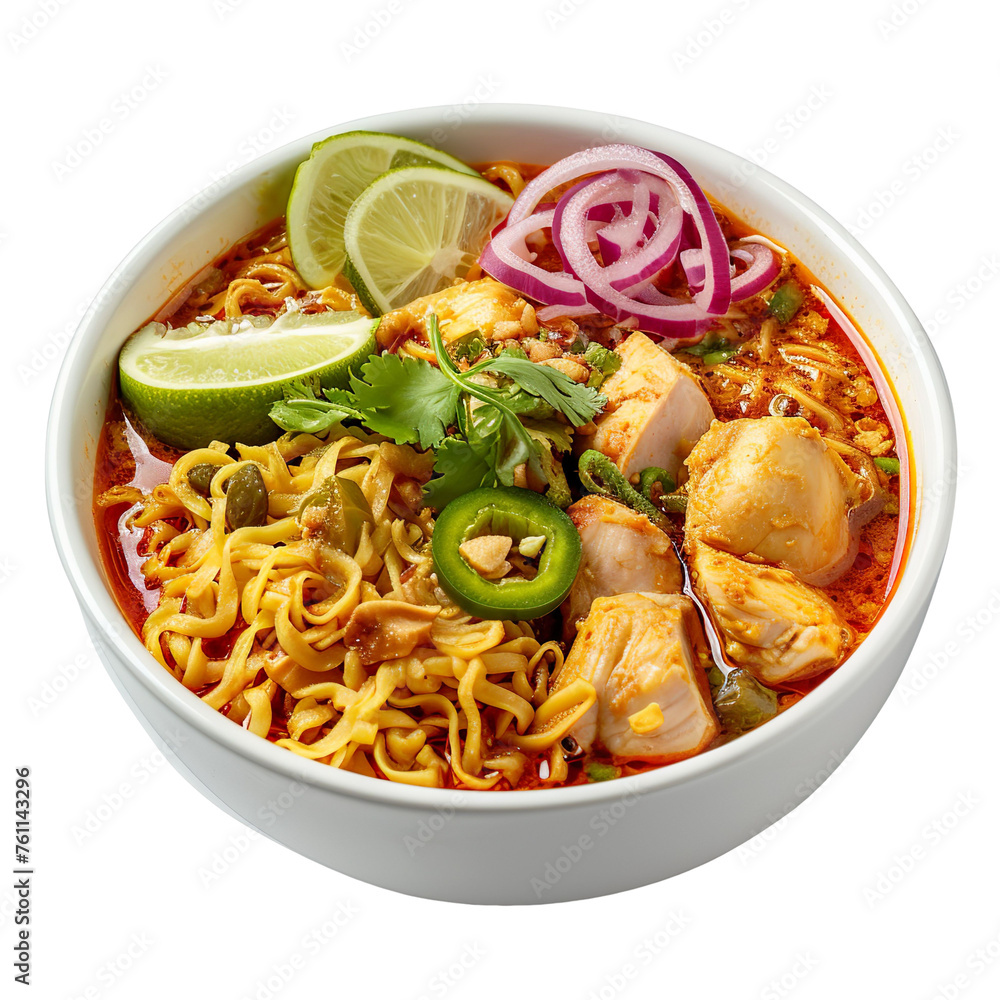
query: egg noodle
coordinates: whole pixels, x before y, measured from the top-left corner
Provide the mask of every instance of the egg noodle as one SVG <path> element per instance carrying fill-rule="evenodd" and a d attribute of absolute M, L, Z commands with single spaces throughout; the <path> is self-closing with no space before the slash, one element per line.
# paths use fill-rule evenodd
<path fill-rule="evenodd" d="M 160 602 L 143 626 L 144 643 L 157 660 L 208 704 L 259 736 L 273 735 L 275 703 L 282 707 L 287 735 L 275 741 L 300 755 L 334 766 L 410 784 L 487 789 L 504 778 L 515 787 L 531 752 L 548 751 L 548 781 L 565 781 L 567 768 L 559 741 L 595 701 L 594 687 L 583 681 L 550 697 L 547 684 L 564 659 L 557 642 L 540 643 L 526 623 L 472 620 L 436 588 L 427 545 L 434 524 L 429 512 L 419 512 L 420 479 L 430 472 L 425 454 L 353 428 L 325 440 L 301 433 L 261 447 L 237 446 L 237 461 L 222 443 L 189 452 L 175 462 L 168 483 L 154 488 L 133 517 L 134 528 L 147 529 L 149 557 L 142 570 L 148 584 L 160 587 Z M 296 515 L 307 496 L 333 475 L 356 482 L 371 508 L 373 525 L 364 524 L 355 551 L 345 552 L 303 529 Z M 225 482 L 248 462 L 257 465 L 267 488 L 269 523 L 260 527 L 227 528 Z M 380 635 L 397 636 L 426 621 L 418 644 L 407 655 L 365 663 L 361 651 L 349 644 L 351 616 L 375 624 Z M 217 466 L 207 499 L 189 486 L 187 473 L 199 463 Z M 213 640 L 233 639 L 228 656 L 213 655 Z"/>

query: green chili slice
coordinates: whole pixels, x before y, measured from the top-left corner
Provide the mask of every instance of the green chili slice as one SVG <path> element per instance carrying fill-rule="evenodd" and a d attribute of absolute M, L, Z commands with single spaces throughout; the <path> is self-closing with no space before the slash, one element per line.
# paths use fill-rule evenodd
<path fill-rule="evenodd" d="M 642 470 L 639 475 L 639 492 L 652 502 L 653 498 L 651 493 L 652 487 L 659 482 L 662 494 L 673 493 L 676 488 L 676 483 L 672 475 L 665 469 L 651 466 Z"/>
<path fill-rule="evenodd" d="M 744 732 L 757 727 L 776 715 L 778 710 L 778 696 L 775 691 L 762 685 L 744 668 L 734 668 L 727 675 L 718 690 L 713 693 L 714 706 L 718 717 L 727 731 Z"/>
<path fill-rule="evenodd" d="M 805 294 L 799 285 L 794 281 L 787 281 L 775 291 L 768 305 L 768 311 L 773 316 L 783 325 L 788 323 L 794 316 L 805 301 Z"/>
<path fill-rule="evenodd" d="M 323 507 L 322 532 L 326 540 L 335 547 L 353 554 L 359 543 L 363 527 L 367 523 L 370 528 L 375 525 L 371 508 L 359 484 L 343 476 L 333 475 L 326 478 L 320 487 L 303 497 L 296 516 L 300 523 L 306 510 L 312 507 Z"/>
<path fill-rule="evenodd" d="M 639 474 L 639 492 L 660 509 L 672 513 L 685 513 L 687 504 L 687 495 L 675 492 L 677 488 L 675 479 L 668 471 L 659 467 L 648 467 Z M 651 490 L 656 483 L 660 484 L 661 492 L 655 498 Z"/>
<path fill-rule="evenodd" d="M 451 501 L 437 517 L 431 543 L 431 552 L 440 585 L 466 612 L 484 619 L 529 620 L 549 613 L 562 602 L 574 582 L 581 558 L 580 536 L 568 515 L 536 492 L 518 487 L 487 487 L 474 490 Z M 523 539 L 528 539 L 527 552 L 537 553 L 538 572 L 532 579 L 512 574 L 497 580 L 483 578 L 458 551 L 465 541 L 486 534 L 508 535 L 516 545 Z"/>
<path fill-rule="evenodd" d="M 588 492 L 600 494 L 619 501 L 647 516 L 655 524 L 662 526 L 665 520 L 663 512 L 644 495 L 635 490 L 613 462 L 606 456 L 591 448 L 582 454 L 578 463 L 578 474 L 582 485 Z"/>

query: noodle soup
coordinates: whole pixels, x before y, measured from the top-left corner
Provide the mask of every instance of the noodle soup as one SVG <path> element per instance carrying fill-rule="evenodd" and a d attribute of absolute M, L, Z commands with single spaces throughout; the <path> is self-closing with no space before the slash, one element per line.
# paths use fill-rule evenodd
<path fill-rule="evenodd" d="M 97 461 L 95 518 L 106 568 L 125 617 L 163 668 L 232 722 L 305 758 L 402 784 L 487 790 L 532 789 L 615 779 L 703 753 L 765 723 L 809 693 L 862 643 L 892 594 L 906 548 L 908 503 L 905 437 L 895 402 L 858 352 L 859 335 L 800 261 L 711 201 L 677 161 L 630 146 L 586 150 L 554 165 L 422 163 L 432 156 L 382 138 L 369 141 L 390 165 L 363 183 L 321 143 L 299 171 L 288 212 L 227 250 L 135 334 L 122 353 L 120 391 L 107 413 Z M 330 140 L 338 157 L 357 155 L 353 133 Z"/>

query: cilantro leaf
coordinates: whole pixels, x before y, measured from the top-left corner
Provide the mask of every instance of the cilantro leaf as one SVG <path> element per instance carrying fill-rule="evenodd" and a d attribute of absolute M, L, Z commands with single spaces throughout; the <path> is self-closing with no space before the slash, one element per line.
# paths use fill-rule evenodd
<path fill-rule="evenodd" d="M 542 437 L 550 447 L 556 451 L 565 453 L 572 450 L 573 430 L 568 425 L 556 420 L 525 420 L 524 424 L 531 436 L 537 440 Z"/>
<path fill-rule="evenodd" d="M 549 419 L 560 413 L 573 425 L 584 424 L 599 412 L 606 400 L 593 389 L 578 384 L 554 368 L 531 363 L 519 348 L 506 349 L 498 358 L 489 357 L 462 373 L 446 350 L 433 314 L 427 328 L 438 366 L 421 359 L 385 354 L 371 357 L 351 379 L 350 388 L 326 389 L 325 399 L 317 398 L 319 386 L 303 381 L 288 384 L 287 398 L 272 405 L 271 417 L 282 429 L 322 433 L 349 418 L 402 444 L 418 444 L 422 449 L 435 448 L 435 477 L 425 486 L 425 502 L 439 510 L 457 496 L 483 485 L 512 485 L 517 467 L 527 465 L 534 477 L 553 488 L 565 486 L 565 477 L 553 453 L 571 450 L 571 428 L 561 421 Z M 502 386 L 480 384 L 472 375 L 487 370 L 501 377 Z M 522 414 L 535 416 L 534 426 L 524 426 Z M 480 343 L 471 338 L 465 347 L 476 351 Z"/>
<path fill-rule="evenodd" d="M 335 406 L 350 414 L 356 419 L 361 419 L 362 415 L 356 405 L 356 401 L 353 395 L 349 390 L 337 388 L 324 389 L 324 396 Z"/>
<path fill-rule="evenodd" d="M 586 424 L 601 411 L 607 400 L 594 389 L 577 383 L 553 367 L 535 363 L 506 351 L 498 357 L 484 361 L 470 371 L 485 370 L 509 376 L 522 390 L 547 402 L 566 417 L 575 426 Z"/>
<path fill-rule="evenodd" d="M 503 389 L 503 402 L 510 410 L 520 416 L 540 420 L 548 420 L 556 416 L 556 409 L 540 397 L 532 395 L 518 388 L 513 382 Z"/>
<path fill-rule="evenodd" d="M 443 509 L 450 501 L 483 485 L 492 485 L 495 478 L 494 466 L 476 451 L 469 442 L 459 437 L 448 437 L 436 448 L 434 472 L 438 474 L 425 485 L 424 500 L 428 505 L 438 510 Z"/>
<path fill-rule="evenodd" d="M 448 426 L 454 423 L 460 389 L 437 368 L 424 359 L 401 358 L 392 353 L 371 357 L 361 368 L 361 378 L 351 375 L 351 395 L 360 419 L 372 430 L 391 438 L 399 444 L 419 443 L 421 448 L 435 447 L 445 439 Z M 345 402 L 340 394 L 327 393 L 328 397 L 335 403 Z"/>
<path fill-rule="evenodd" d="M 273 404 L 269 412 L 270 417 L 282 430 L 287 431 L 320 434 L 329 430 L 339 422 L 355 414 L 332 403 L 311 396 L 307 398 L 291 398 L 278 401 Z"/>

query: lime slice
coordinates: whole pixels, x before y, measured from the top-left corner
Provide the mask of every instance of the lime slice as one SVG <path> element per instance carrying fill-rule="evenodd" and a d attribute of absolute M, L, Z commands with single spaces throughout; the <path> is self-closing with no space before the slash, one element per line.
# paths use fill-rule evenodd
<path fill-rule="evenodd" d="M 314 288 L 328 286 L 343 269 L 345 254 L 343 240 L 344 220 L 353 201 L 377 176 L 396 167 L 426 164 L 438 164 L 463 173 L 475 174 L 472 168 L 445 153 L 417 141 L 384 133 L 356 131 L 333 136 L 314 145 L 309 158 L 298 166 L 286 210 L 288 237 L 293 263 L 304 280 Z"/>
<path fill-rule="evenodd" d="M 484 246 L 493 227 L 508 213 L 514 199 L 481 177 L 461 174 L 434 166 L 415 166 L 392 169 L 371 183 L 352 205 L 345 221 L 344 238 L 348 257 L 344 271 L 364 303 L 375 314 L 384 313 L 452 284 L 455 279 L 464 277 Z"/>
<path fill-rule="evenodd" d="M 375 350 L 374 334 L 379 322 L 350 311 L 308 314 L 289 310 L 273 321 L 268 317 L 247 317 L 210 323 L 194 323 L 176 330 L 151 322 L 129 337 L 119 357 L 120 390 L 123 400 L 144 426 L 163 442 L 184 449 L 202 447 L 214 440 L 254 445 L 275 439 L 281 432 L 268 416 L 271 404 L 283 397 L 282 387 L 296 378 L 327 386 L 346 387 L 350 376 Z"/>

